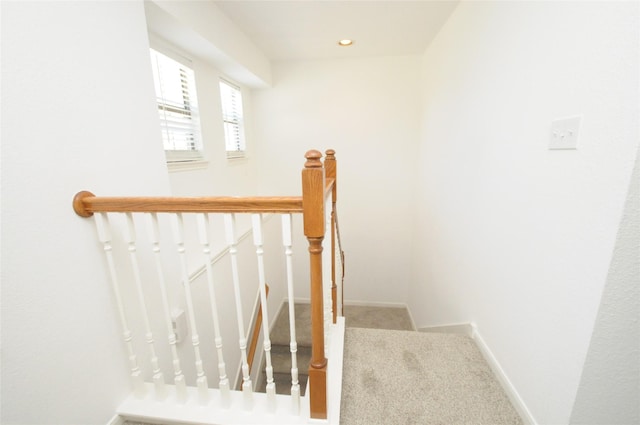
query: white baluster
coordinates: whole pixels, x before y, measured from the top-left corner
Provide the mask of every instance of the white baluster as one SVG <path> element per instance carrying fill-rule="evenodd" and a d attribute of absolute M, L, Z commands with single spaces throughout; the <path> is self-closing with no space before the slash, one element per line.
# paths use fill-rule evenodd
<path fill-rule="evenodd" d="M 137 363 L 137 358 L 133 348 L 132 339 L 132 334 L 128 325 L 120 292 L 119 283 L 112 251 L 110 225 L 107 213 L 100 213 L 94 215 L 99 240 L 103 245 L 106 257 L 113 291 L 115 296 L 124 339 L 128 354 L 129 362 L 131 370 L 131 377 L 135 396 L 141 398 L 145 395 L 146 391 L 142 375 Z"/>
<path fill-rule="evenodd" d="M 285 250 L 287 277 L 288 300 L 290 332 L 290 346 L 292 366 L 291 370 L 292 382 L 291 390 L 292 402 L 292 410 L 294 415 L 298 415 L 300 411 L 300 390 L 297 360 L 297 346 L 295 324 L 295 308 L 293 278 L 292 245 L 292 219 L 291 214 L 283 214 L 281 218 L 282 220 L 282 237 Z"/>
<path fill-rule="evenodd" d="M 170 345 L 174 372 L 174 383 L 176 391 L 176 398 L 179 403 L 185 403 L 187 398 L 186 385 L 185 378 L 181 369 L 180 361 L 177 349 L 177 340 L 173 328 L 170 305 L 168 301 L 167 288 L 162 265 L 162 259 L 160 247 L 158 218 L 156 213 L 147 214 L 148 220 L 148 230 L 149 238 L 152 244 L 157 274 L 163 306 L 163 310 L 168 337 L 168 341 Z"/>
<path fill-rule="evenodd" d="M 194 307 L 191 290 L 191 283 L 189 277 L 183 235 L 183 218 L 181 213 L 172 214 L 173 230 L 174 236 L 181 265 L 182 284 L 183 283 L 189 323 L 192 334 L 192 341 L 195 357 L 195 362 L 197 377 L 196 381 L 199 395 L 199 400 L 201 404 L 207 404 L 209 395 L 207 379 L 204 372 L 202 360 L 199 347 L 199 337 L 197 329 Z"/>
<path fill-rule="evenodd" d="M 208 284 L 210 302 L 214 327 L 215 341 L 218 359 L 219 381 L 219 388 L 221 396 L 221 405 L 227 409 L 231 403 L 229 381 L 227 377 L 226 368 L 223 356 L 222 345 L 222 341 L 217 304 L 216 300 L 214 280 L 212 266 L 212 254 L 209 241 L 209 228 L 210 226 L 208 214 L 197 214 L 199 238 L 203 248 Z"/>
<path fill-rule="evenodd" d="M 267 305 L 266 288 L 266 284 L 263 254 L 264 254 L 263 245 L 263 239 L 261 221 L 262 219 L 261 214 L 252 214 L 253 239 L 255 244 L 258 265 L 259 287 L 262 311 L 263 341 L 265 354 L 266 372 L 267 383 L 266 390 L 268 401 L 268 407 L 271 411 L 275 411 L 276 405 L 275 397 L 276 393 L 276 388 L 273 376 L 273 369 L 271 361 L 271 344 L 269 334 L 269 323 Z"/>
<path fill-rule="evenodd" d="M 144 295 L 137 254 L 136 237 L 136 231 L 132 213 L 126 213 L 126 223 L 125 240 L 128 245 L 128 249 L 134 277 L 134 281 L 137 294 L 140 312 L 141 313 L 145 330 L 145 338 L 149 348 L 150 355 L 153 374 L 153 379 L 156 397 L 157 400 L 163 400 L 166 396 L 166 389 L 163 376 L 155 349 L 153 336 L 149 319 L 148 311 Z"/>
<path fill-rule="evenodd" d="M 244 396 L 244 406 L 246 410 L 251 409 L 253 400 L 252 395 L 252 387 L 247 358 L 246 348 L 247 344 L 243 319 L 242 304 L 237 259 L 237 245 L 238 241 L 236 236 L 235 225 L 235 214 L 224 214 L 225 230 L 226 239 L 229 246 L 229 252 L 231 261 L 232 275 L 236 305 L 239 339 L 239 345 L 241 353 L 242 371 L 243 379 L 242 388 Z"/>

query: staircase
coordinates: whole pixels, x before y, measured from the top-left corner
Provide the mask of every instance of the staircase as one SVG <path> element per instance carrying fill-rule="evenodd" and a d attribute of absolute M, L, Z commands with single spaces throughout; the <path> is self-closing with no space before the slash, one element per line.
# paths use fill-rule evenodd
<path fill-rule="evenodd" d="M 276 394 L 291 395 L 291 360 L 289 326 L 288 303 L 284 302 L 276 319 L 270 335 L 271 341 L 271 351 L 274 380 L 276 384 Z M 298 373 L 301 395 L 305 395 L 308 378 L 308 368 L 311 357 L 311 347 L 310 304 L 298 303 L 295 307 L 295 318 L 296 328 Z M 256 392 L 266 392 L 266 374 L 264 370 L 264 357 L 260 367 L 262 372 L 256 386 Z"/>
<path fill-rule="evenodd" d="M 346 306 L 344 312 L 346 323 L 344 369 L 340 421 L 341 425 L 381 425 L 390 423 L 441 424 L 456 424 L 460 423 L 502 425 L 519 425 L 523 423 L 471 337 L 457 330 L 453 333 L 446 333 L 441 329 L 428 332 L 416 332 L 407 309 L 364 306 Z M 285 302 L 271 332 L 274 374 L 277 392 L 288 395 L 291 387 L 288 306 Z M 301 388 L 306 384 L 306 370 L 310 356 L 309 316 L 309 304 L 296 304 L 296 331 L 298 335 L 298 360 Z M 265 374 L 258 383 L 258 391 L 265 392 Z"/>
<path fill-rule="evenodd" d="M 272 364 L 274 371 L 274 378 L 277 394 L 290 394 L 291 386 L 291 356 L 289 344 L 289 328 L 288 305 L 286 301 L 281 308 L 270 335 L 271 341 Z M 414 330 L 412 322 L 407 310 L 403 308 L 362 306 L 348 306 L 344 308 L 348 327 L 396 330 Z M 295 307 L 296 317 L 295 317 L 298 346 L 297 358 L 299 371 L 299 379 L 301 387 L 301 394 L 305 394 L 307 378 L 307 369 L 311 357 L 310 304 L 297 303 Z M 256 385 L 256 392 L 266 392 L 266 376 L 264 370 L 264 361 L 259 368 L 263 371 Z"/>
<path fill-rule="evenodd" d="M 471 337 L 461 332 L 447 333 L 436 327 L 432 332 L 416 332 L 408 312 L 405 308 L 392 308 L 361 306 L 345 306 L 346 329 L 340 422 L 341 425 L 434 424 L 466 424 L 521 425 L 523 421 L 515 410 Z M 284 303 L 271 331 L 274 374 L 277 392 L 288 395 L 291 387 L 288 306 Z M 298 361 L 300 382 L 304 394 L 307 378 L 306 371 L 309 360 L 309 329 L 310 313 L 308 304 L 296 304 L 296 331 L 299 335 Z M 258 391 L 265 392 L 265 375 L 257 384 Z M 126 425 L 148 425 L 127 420 Z"/>

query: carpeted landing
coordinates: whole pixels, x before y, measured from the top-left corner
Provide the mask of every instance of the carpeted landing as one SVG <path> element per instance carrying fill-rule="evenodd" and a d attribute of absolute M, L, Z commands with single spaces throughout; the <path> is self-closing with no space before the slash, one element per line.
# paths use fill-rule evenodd
<path fill-rule="evenodd" d="M 523 424 L 471 337 L 457 334 L 428 333 L 352 328 L 346 327 L 340 424 L 344 425 L 409 424 L 485 424 L 490 425 Z"/>
<path fill-rule="evenodd" d="M 457 334 L 415 332 L 407 308 L 398 308 L 363 306 L 344 306 L 346 327 L 340 424 L 344 425 L 435 424 L 483 424 L 492 425 L 523 424 L 516 412 L 472 339 L 468 336 Z M 291 382 L 290 369 L 288 307 L 286 303 L 277 318 L 271 336 L 273 349 L 279 354 L 280 345 L 284 354 L 273 358 L 274 370 L 281 372 L 274 375 L 278 393 L 289 393 Z M 310 313 L 308 304 L 296 304 L 296 331 L 299 348 L 303 355 L 298 357 L 301 386 L 306 387 L 306 371 L 310 356 Z M 257 387 L 264 392 L 264 377 Z"/>

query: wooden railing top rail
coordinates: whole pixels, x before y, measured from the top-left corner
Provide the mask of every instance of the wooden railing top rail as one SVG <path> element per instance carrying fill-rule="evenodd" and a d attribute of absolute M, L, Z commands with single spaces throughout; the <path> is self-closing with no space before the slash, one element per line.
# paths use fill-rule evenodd
<path fill-rule="evenodd" d="M 303 212 L 302 197 L 175 197 L 98 197 L 87 191 L 82 191 L 75 195 L 73 202 L 74 212 L 83 217 L 88 217 L 97 212 L 123 212 L 170 213 L 299 213 Z"/>

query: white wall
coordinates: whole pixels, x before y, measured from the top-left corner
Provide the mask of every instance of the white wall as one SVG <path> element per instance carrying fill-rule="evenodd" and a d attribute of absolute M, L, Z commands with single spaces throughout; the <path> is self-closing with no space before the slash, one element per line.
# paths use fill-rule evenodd
<path fill-rule="evenodd" d="M 473 321 L 537 423 L 568 423 L 607 275 L 638 144 L 638 4 L 606 2 L 470 2 L 461 3 L 423 57 L 424 103 L 419 161 L 413 283 L 407 296 L 418 326 L 437 325 Z M 548 151 L 547 146 L 552 119 L 575 114 L 583 115 L 579 146 L 577 151 Z"/>
<path fill-rule="evenodd" d="M 148 17 L 152 17 L 153 23 L 153 31 L 159 33 L 170 33 L 172 38 L 179 43 L 183 42 L 199 56 L 217 64 L 219 69 L 241 82 L 250 86 L 265 87 L 271 84 L 271 73 L 270 64 L 267 58 L 237 26 L 221 11 L 214 2 L 193 0 L 150 0 L 145 6 Z"/>
<path fill-rule="evenodd" d="M 274 64 L 274 88 L 258 90 L 253 93 L 254 115 L 254 130 L 260 162 L 261 192 L 289 195 L 301 193 L 300 171 L 304 163 L 304 153 L 310 149 L 335 149 L 338 162 L 338 210 L 346 258 L 345 299 L 350 300 L 376 302 L 405 302 L 410 260 L 408 255 L 412 230 L 406 225 L 410 212 L 416 140 L 418 136 L 419 99 L 418 82 L 419 56 L 342 60 L 287 62 Z M 299 242 L 295 253 L 305 254 L 307 248 Z M 296 281 L 308 281 L 308 276 L 299 272 Z"/>
<path fill-rule="evenodd" d="M 638 281 L 640 274 L 640 149 L 638 153 L 612 260 L 597 317 L 571 418 L 571 424 L 627 424 L 640 423 L 640 288 Z"/>
<path fill-rule="evenodd" d="M 155 195 L 240 195 L 256 193 L 254 157 L 237 161 L 227 161 L 224 149 L 217 84 L 220 73 L 214 65 L 198 57 L 194 63 L 198 88 L 208 93 L 201 96 L 207 169 L 168 173 L 160 136 L 148 50 L 149 45 L 144 4 L 139 2 L 2 2 L 2 87 L 2 184 L 2 423 L 105 424 L 114 416 L 119 403 L 130 393 L 129 368 L 103 254 L 95 238 L 93 221 L 77 217 L 70 207 L 74 193 L 87 189 L 100 196 Z M 225 353 L 238 353 L 237 329 L 234 304 L 230 299 L 229 259 L 224 256 L 214 267 L 223 322 Z M 196 308 L 204 320 L 200 322 L 201 347 L 210 386 L 218 385 L 205 275 L 193 280 Z M 169 383 L 172 375 L 158 290 L 156 286 L 145 294 L 162 369 Z M 255 250 L 249 237 L 240 244 L 246 328 L 249 324 L 257 288 Z M 284 260 L 279 235 L 278 219 L 265 222 L 265 234 L 270 235 L 265 255 L 269 283 L 282 283 Z M 144 341 L 140 309 L 133 296 L 126 299 L 125 306 L 141 369 L 148 378 L 151 374 L 148 350 Z M 176 263 L 166 267 L 171 307 L 186 308 Z M 128 264 L 126 247 L 114 245 L 123 294 L 134 295 L 133 284 L 123 264 Z M 185 335 L 178 349 L 185 356 L 181 365 L 189 383 L 195 375 L 190 339 Z M 204 265 L 200 248 L 190 253 L 188 267 L 191 272 Z M 285 289 L 272 286 L 269 309 L 275 313 Z M 226 354 L 228 376 L 234 382 L 239 359 Z M 163 254 L 176 259 L 170 236 L 163 235 Z M 153 265 L 149 253 L 139 253 L 141 266 Z M 123 242 L 116 219 L 113 240 Z M 143 274 L 144 285 L 155 286 L 156 279 Z M 222 236 L 219 220 L 214 220 L 216 238 Z M 240 233 L 247 229 L 246 220 L 240 222 Z M 138 234 L 141 247 L 146 239 Z M 223 243 L 215 242 L 218 251 Z"/>
<path fill-rule="evenodd" d="M 202 16 L 220 20 L 225 18 L 212 2 L 184 1 L 180 2 L 170 1 L 149 2 L 145 2 L 145 14 L 152 47 L 187 60 L 194 71 L 200 112 L 204 162 L 191 167 L 170 167 L 171 193 L 176 196 L 230 196 L 255 195 L 257 188 L 257 180 L 255 175 L 258 159 L 253 151 L 254 140 L 251 122 L 252 111 L 250 87 L 244 77 L 251 71 L 269 81 L 271 69 L 268 62 L 263 56 L 237 29 L 229 27 L 230 21 L 226 25 L 226 41 L 222 43 L 218 28 L 206 37 L 197 32 L 202 29 Z M 226 156 L 219 84 L 221 78 L 234 81 L 242 90 L 247 148 L 245 158 L 228 160 Z M 229 57 L 235 53 L 243 59 L 243 63 L 234 62 Z M 220 43 L 224 44 L 224 56 L 220 51 Z M 236 66 L 229 66 L 232 61 Z"/>
<path fill-rule="evenodd" d="M 78 217 L 70 207 L 74 193 L 87 188 L 99 195 L 169 195 L 169 182 L 159 135 L 142 2 L 2 2 L 2 248 L 2 424 L 104 424 L 114 415 L 117 405 L 129 392 L 126 358 L 102 254 L 97 246 L 92 221 Z"/>

